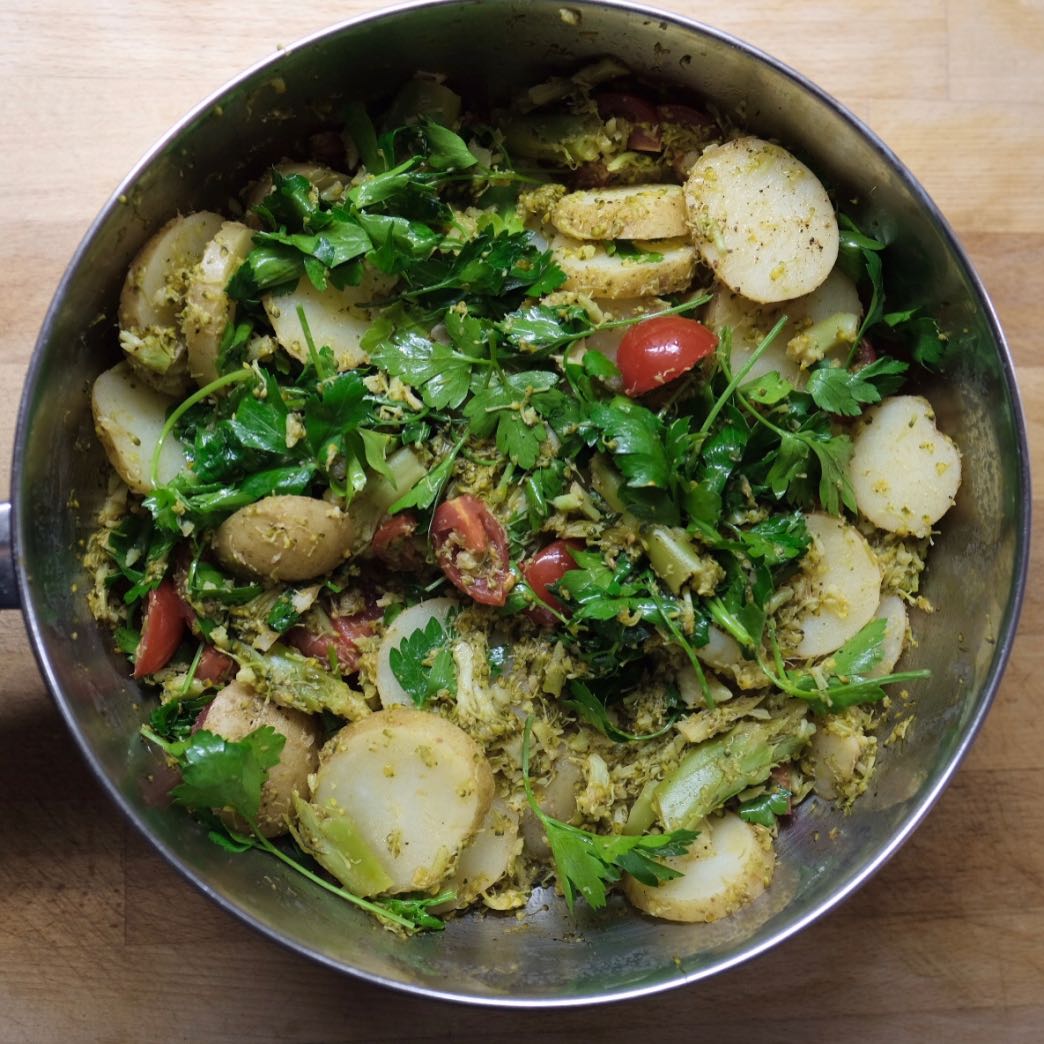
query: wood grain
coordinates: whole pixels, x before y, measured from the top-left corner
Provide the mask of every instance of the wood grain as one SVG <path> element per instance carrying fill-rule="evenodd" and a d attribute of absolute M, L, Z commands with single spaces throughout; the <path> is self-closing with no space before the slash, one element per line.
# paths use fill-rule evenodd
<path fill-rule="evenodd" d="M 353 982 L 285 952 L 236 923 L 181 880 L 123 823 L 90 778 L 44 689 L 17 613 L 0 618 L 0 784 L 5 825 L 0 850 L 0 1041 L 181 1040 L 277 1041 L 350 1040 L 574 1041 L 591 1039 L 858 1040 L 1044 1040 L 1044 811 L 1037 777 L 1044 740 L 1044 594 L 1031 582 L 1019 641 L 996 706 L 966 763 L 930 818 L 888 867 L 844 907 L 775 952 L 707 983 L 650 1000 L 585 1011 L 501 1014 L 419 1001 Z M 739 0 L 730 4 L 662 3 L 742 36 L 806 73 L 868 120 L 925 182 L 961 236 L 997 305 L 1019 367 L 1035 467 L 1044 452 L 1044 323 L 1044 7 L 1039 0 Z M 36 332 L 67 259 L 105 197 L 142 152 L 192 105 L 239 70 L 285 43 L 378 3 L 205 0 L 6 0 L 0 7 L 0 245 L 0 488 L 5 488 L 18 393 Z M 1033 579 L 1044 576 L 1044 549 L 1038 539 L 1033 552 Z"/>

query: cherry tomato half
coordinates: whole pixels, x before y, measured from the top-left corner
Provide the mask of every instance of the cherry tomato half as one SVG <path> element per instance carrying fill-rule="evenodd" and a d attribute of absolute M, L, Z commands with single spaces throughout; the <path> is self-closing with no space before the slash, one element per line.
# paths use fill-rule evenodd
<path fill-rule="evenodd" d="M 140 678 L 158 671 L 167 664 L 180 644 L 186 626 L 185 605 L 171 580 L 166 579 L 148 593 L 141 636 L 136 652 L 133 678 Z"/>
<path fill-rule="evenodd" d="M 325 662 L 329 660 L 329 652 L 332 648 L 337 657 L 339 668 L 342 674 L 353 674 L 358 668 L 360 656 L 358 645 L 360 640 L 373 634 L 382 615 L 382 611 L 375 606 L 352 614 L 330 617 L 333 633 L 317 634 L 301 626 L 295 627 L 287 633 L 286 640 L 305 655 L 317 658 Z"/>
<path fill-rule="evenodd" d="M 718 342 L 717 336 L 699 321 L 678 316 L 664 316 L 640 322 L 629 328 L 621 340 L 616 360 L 623 379 L 624 391 L 631 396 L 640 395 L 658 388 L 691 370 L 700 360 L 714 352 Z"/>
<path fill-rule="evenodd" d="M 390 569 L 402 572 L 416 571 L 424 564 L 423 552 L 413 538 L 417 528 L 417 517 L 411 512 L 403 512 L 388 519 L 379 526 L 371 542 L 371 549 L 374 555 Z"/>
<path fill-rule="evenodd" d="M 509 568 L 508 539 L 505 531 L 484 502 L 468 494 L 444 502 L 436 509 L 431 526 L 431 538 L 438 564 L 452 584 L 479 604 L 503 606 L 514 581 Z"/>
<path fill-rule="evenodd" d="M 549 588 L 567 572 L 578 567 L 570 551 L 583 548 L 583 544 L 577 540 L 557 540 L 548 545 L 534 555 L 522 568 L 523 575 L 537 598 L 559 613 L 568 615 L 569 609 Z M 557 619 L 543 607 L 535 606 L 529 611 L 532 619 L 546 626 L 553 626 Z"/>
<path fill-rule="evenodd" d="M 633 125 L 628 141 L 628 148 L 635 151 L 660 152 L 663 146 L 659 128 L 659 116 L 656 109 L 648 102 L 636 96 L 620 92 L 603 92 L 594 97 L 600 116 L 604 119 L 614 116 L 622 117 Z"/>

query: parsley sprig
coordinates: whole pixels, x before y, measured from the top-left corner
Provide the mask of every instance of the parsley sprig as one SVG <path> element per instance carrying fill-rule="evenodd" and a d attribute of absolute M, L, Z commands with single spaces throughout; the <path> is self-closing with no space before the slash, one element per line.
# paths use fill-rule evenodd
<path fill-rule="evenodd" d="M 535 797 L 530 776 L 530 750 L 533 720 L 530 716 L 525 723 L 522 747 L 522 773 L 527 802 L 543 826 L 554 859 L 557 878 L 570 912 L 574 912 L 576 894 L 580 894 L 594 910 L 606 906 L 607 888 L 619 880 L 625 871 L 644 884 L 653 886 L 681 876 L 680 872 L 661 863 L 656 859 L 683 855 L 699 834 L 690 830 L 679 830 L 657 835 L 598 835 L 563 822 L 544 812 Z"/>

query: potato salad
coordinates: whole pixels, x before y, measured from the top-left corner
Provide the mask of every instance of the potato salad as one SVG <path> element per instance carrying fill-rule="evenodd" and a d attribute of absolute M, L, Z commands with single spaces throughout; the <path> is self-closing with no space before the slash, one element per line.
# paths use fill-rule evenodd
<path fill-rule="evenodd" d="M 337 104 L 328 130 L 295 141 L 221 210 L 173 214 L 133 259 L 118 305 L 119 361 L 93 382 L 93 422 L 113 470 L 108 497 L 87 550 L 91 608 L 150 695 L 141 737 L 176 771 L 168 796 L 229 852 L 260 850 L 402 933 L 437 929 L 465 909 L 524 912 L 558 892 L 571 909 L 629 902 L 642 917 L 711 922 L 755 901 L 773 880 L 775 840 L 805 799 L 850 806 L 869 785 L 886 709 L 907 711 L 925 672 L 907 651 L 930 537 L 959 492 L 962 457 L 915 386 L 919 373 L 942 365 L 946 337 L 889 282 L 887 244 L 857 226 L 812 169 L 782 144 L 754 136 L 702 101 L 664 93 L 609 58 L 522 91 L 501 109 L 468 108 L 442 76 L 421 73 L 380 104 Z"/>

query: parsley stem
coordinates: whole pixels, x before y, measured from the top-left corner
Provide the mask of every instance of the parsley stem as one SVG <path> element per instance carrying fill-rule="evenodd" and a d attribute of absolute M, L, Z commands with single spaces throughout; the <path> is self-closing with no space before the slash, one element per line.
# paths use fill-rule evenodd
<path fill-rule="evenodd" d="M 599 331 L 631 326 L 643 321 L 669 316 L 681 314 L 695 309 L 710 301 L 712 294 L 703 294 L 677 305 L 655 312 L 637 315 L 628 318 L 608 321 L 596 324 L 589 331 L 577 335 L 575 339 L 581 339 Z"/>
<path fill-rule="evenodd" d="M 250 824 L 255 844 L 298 872 L 306 878 L 331 893 L 352 903 L 382 919 L 387 919 L 411 931 L 416 930 L 417 925 L 407 918 L 388 910 L 378 903 L 371 902 L 344 889 L 332 884 L 310 870 L 275 846 L 270 840 L 259 833 L 255 825 Z"/>
<path fill-rule="evenodd" d="M 193 681 L 205 647 L 205 642 L 200 642 L 192 660 L 185 680 L 179 692 L 179 699 L 183 698 L 188 695 L 191 686 Z"/>
<path fill-rule="evenodd" d="M 311 364 L 315 370 L 319 382 L 326 380 L 330 375 L 324 372 L 321 358 L 315 344 L 303 306 L 299 304 L 295 310 L 304 335 Z"/>
<path fill-rule="evenodd" d="M 713 406 L 697 433 L 697 438 L 705 436 L 709 431 L 718 414 L 746 376 L 776 338 L 788 320 L 789 316 L 783 315 L 761 342 L 741 369 L 733 375 L 727 386 Z M 731 346 L 731 335 L 728 342 Z"/>
<path fill-rule="evenodd" d="M 160 458 L 164 443 L 176 424 L 189 409 L 215 392 L 227 386 L 256 378 L 256 373 L 248 367 L 221 376 L 198 390 L 177 406 L 171 413 L 164 424 L 152 454 L 150 469 L 150 479 L 153 489 L 160 485 L 158 478 Z"/>
<path fill-rule="evenodd" d="M 685 653 L 696 675 L 706 706 L 712 710 L 716 705 L 710 691 L 706 676 L 691 644 L 683 635 L 675 622 L 668 617 L 665 604 L 661 599 L 655 584 L 650 577 L 647 581 L 649 592 L 665 625 L 675 642 Z"/>

